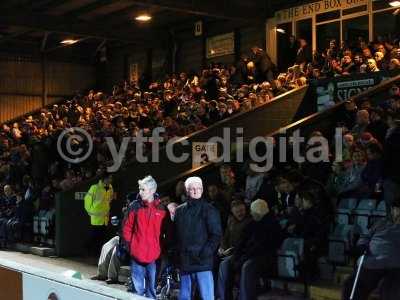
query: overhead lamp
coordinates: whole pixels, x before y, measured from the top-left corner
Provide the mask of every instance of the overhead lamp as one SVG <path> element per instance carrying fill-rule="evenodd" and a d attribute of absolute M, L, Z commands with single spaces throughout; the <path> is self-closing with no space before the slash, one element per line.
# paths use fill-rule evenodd
<path fill-rule="evenodd" d="M 281 28 L 277 28 L 276 31 L 280 33 L 284 34 L 287 32 L 285 30 Z"/>
<path fill-rule="evenodd" d="M 390 4 L 389 5 L 393 7 L 399 7 L 400 5 L 400 1 L 392 1 L 388 3 Z"/>
<path fill-rule="evenodd" d="M 59 43 L 66 45 L 72 45 L 78 42 L 80 40 L 74 39 L 67 39 L 63 40 Z"/>
<path fill-rule="evenodd" d="M 140 15 L 136 17 L 135 16 L 135 20 L 143 22 L 147 22 L 151 20 L 152 18 L 153 17 L 147 14 L 143 14 L 141 15 Z"/>

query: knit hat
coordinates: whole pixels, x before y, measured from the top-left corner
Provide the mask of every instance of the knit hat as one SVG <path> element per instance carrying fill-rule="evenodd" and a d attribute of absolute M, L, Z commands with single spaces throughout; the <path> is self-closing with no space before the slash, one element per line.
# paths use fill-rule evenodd
<path fill-rule="evenodd" d="M 251 203 L 250 210 L 251 214 L 256 220 L 260 220 L 263 217 L 269 212 L 269 208 L 267 203 L 266 201 L 261 199 L 258 199 Z"/>

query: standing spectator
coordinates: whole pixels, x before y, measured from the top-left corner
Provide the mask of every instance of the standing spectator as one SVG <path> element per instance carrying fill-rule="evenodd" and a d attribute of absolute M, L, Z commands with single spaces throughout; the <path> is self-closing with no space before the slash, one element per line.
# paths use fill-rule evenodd
<path fill-rule="evenodd" d="M 355 140 L 358 140 L 365 131 L 369 124 L 369 112 L 366 110 L 361 110 L 357 112 L 357 116 L 356 123 L 352 129 L 352 132 L 351 132 L 354 137 Z"/>
<path fill-rule="evenodd" d="M 396 196 L 400 194 L 400 159 L 399 155 L 400 151 L 400 117 L 399 113 L 395 113 L 388 116 L 388 123 L 389 127 L 384 146 L 384 152 L 383 156 L 384 162 L 384 182 L 383 186 L 384 190 L 384 199 L 386 204 L 388 216 L 390 216 L 390 208 L 393 201 Z"/>
<path fill-rule="evenodd" d="M 310 47 L 305 39 L 301 38 L 300 40 L 299 38 L 299 46 L 300 46 L 297 52 L 296 60 L 296 64 L 302 65 L 303 66 L 312 61 L 312 52 Z"/>
<path fill-rule="evenodd" d="M 191 289 L 193 280 L 197 283 L 202 300 L 207 300 L 214 299 L 214 284 L 212 272 L 213 268 L 214 255 L 218 247 L 222 234 L 221 226 L 218 212 L 213 206 L 202 199 L 203 189 L 202 180 L 198 177 L 190 177 L 185 182 L 185 187 L 187 192 L 188 198 L 186 202 L 177 208 L 175 216 L 175 221 L 178 249 L 180 253 L 180 263 L 181 279 L 179 300 L 190 300 L 192 293 Z"/>
<path fill-rule="evenodd" d="M 90 218 L 91 226 L 91 238 L 89 248 L 89 253 L 97 256 L 104 242 L 106 229 L 109 221 L 110 204 L 113 199 L 114 195 L 112 184 L 112 175 L 105 173 L 102 177 L 97 184 L 92 185 L 89 190 L 86 194 L 84 200 L 84 207 Z"/>
<path fill-rule="evenodd" d="M 166 209 L 161 203 L 160 199 L 156 193 L 157 185 L 156 181 L 151 176 L 147 176 L 138 182 L 139 186 L 139 196 L 137 200 L 133 201 L 129 208 L 127 219 L 123 227 L 123 237 L 128 246 L 128 248 L 131 258 L 131 275 L 134 288 L 138 295 L 156 299 L 156 292 L 155 288 L 156 280 L 156 260 L 160 257 L 161 251 L 161 238 L 167 230 L 169 219 L 170 219 Z"/>

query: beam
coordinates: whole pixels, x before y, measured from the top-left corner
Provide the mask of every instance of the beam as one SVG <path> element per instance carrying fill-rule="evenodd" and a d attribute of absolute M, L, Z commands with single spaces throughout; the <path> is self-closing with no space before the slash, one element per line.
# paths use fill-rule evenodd
<path fill-rule="evenodd" d="M 10 40 L 16 40 L 16 38 L 21 36 L 25 34 L 33 32 L 35 30 L 28 29 L 26 30 L 24 30 L 13 33 L 9 35 L 6 35 L 0 38 L 0 43 Z"/>
<path fill-rule="evenodd" d="M 11 26 L 18 26 L 30 28 L 32 30 L 53 32 L 92 38 L 112 40 L 118 40 L 138 44 L 146 44 L 148 45 L 155 42 L 151 38 L 152 35 L 156 35 L 157 33 L 150 30 L 145 30 L 142 28 L 139 33 L 127 34 L 123 34 L 113 31 L 113 28 L 110 28 L 107 23 L 99 23 L 94 25 L 85 21 L 79 20 L 75 18 L 66 18 L 62 16 L 53 16 L 28 12 L 18 13 L 13 10 L 0 10 L 0 25 Z M 136 25 L 132 24 L 132 28 Z"/>
<path fill-rule="evenodd" d="M 130 2 L 143 7 L 156 7 L 165 10 L 175 11 L 175 12 L 215 18 L 221 19 L 240 20 L 250 21 L 256 23 L 266 23 L 266 13 L 263 7 L 254 7 L 254 9 L 250 9 L 247 7 L 242 7 L 229 3 L 228 5 L 222 1 L 194 1 L 194 3 L 191 1 L 163 0 L 147 0 L 143 1 L 135 0 L 130 0 Z"/>
<path fill-rule="evenodd" d="M 111 4 L 116 1 L 110 0 L 99 0 L 79 8 L 71 11 L 71 12 L 64 14 L 64 17 L 78 17 L 85 14 L 97 9 L 103 6 Z"/>

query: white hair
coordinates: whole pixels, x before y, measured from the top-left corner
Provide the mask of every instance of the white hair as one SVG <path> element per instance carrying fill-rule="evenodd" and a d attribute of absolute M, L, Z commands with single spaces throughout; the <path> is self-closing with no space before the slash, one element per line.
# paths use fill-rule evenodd
<path fill-rule="evenodd" d="M 202 187 L 202 181 L 200 177 L 190 177 L 188 178 L 187 178 L 184 184 L 185 184 L 185 189 L 188 190 L 190 186 L 191 185 L 197 183 L 201 185 Z"/>
<path fill-rule="evenodd" d="M 151 190 L 155 192 L 157 189 L 157 184 L 154 178 L 150 175 L 147 176 L 140 180 L 138 180 L 138 184 L 140 188 L 140 186 L 145 186 L 149 188 Z"/>

